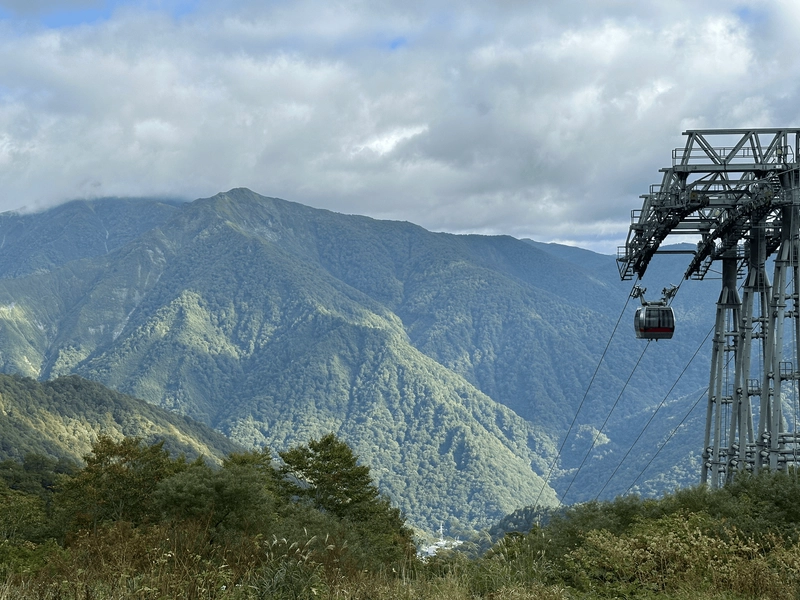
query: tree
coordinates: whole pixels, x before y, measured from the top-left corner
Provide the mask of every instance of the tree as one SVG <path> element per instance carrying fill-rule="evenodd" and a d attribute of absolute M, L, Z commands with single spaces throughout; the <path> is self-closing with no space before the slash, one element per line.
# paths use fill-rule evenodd
<path fill-rule="evenodd" d="M 163 441 L 148 446 L 139 438 L 129 436 L 118 442 L 107 436 L 102 436 L 92 445 L 92 452 L 84 458 L 87 464 L 76 476 L 67 480 L 61 485 L 56 497 L 57 504 L 73 528 L 95 528 L 98 524 L 108 521 L 127 521 L 137 524 L 158 519 L 158 511 L 154 499 L 154 494 L 159 482 L 185 469 L 187 465 L 183 457 L 172 460 L 163 446 Z"/>
<path fill-rule="evenodd" d="M 382 495 L 373 483 L 368 465 L 358 465 L 358 458 L 346 444 L 331 433 L 318 440 L 312 439 L 307 446 L 298 446 L 279 454 L 284 463 L 279 470 L 284 477 L 282 487 L 289 496 L 307 500 L 316 508 L 351 524 L 354 530 L 351 546 L 362 545 L 363 554 L 383 563 L 401 560 L 413 554 L 412 532 L 406 525 L 401 511 L 391 505 L 389 499 Z"/>
<path fill-rule="evenodd" d="M 332 432 L 318 440 L 312 439 L 307 446 L 298 446 L 279 454 L 284 463 L 279 472 L 289 478 L 284 480 L 284 486 L 290 495 L 309 499 L 316 508 L 329 512 L 340 518 L 348 518 L 352 520 L 362 520 L 378 497 L 379 492 L 372 482 L 368 466 L 357 464 L 357 458 L 347 444 L 339 440 Z"/>
<path fill-rule="evenodd" d="M 200 520 L 213 529 L 228 529 L 251 532 L 262 530 L 274 517 L 276 500 L 274 491 L 276 487 L 277 476 L 268 449 L 230 454 L 223 462 L 222 468 L 212 468 L 201 461 L 196 461 L 185 470 L 160 482 L 155 494 L 162 515 L 172 521 L 191 519 Z"/>
<path fill-rule="evenodd" d="M 76 473 L 76 466 L 67 459 L 61 458 L 57 460 L 44 455 L 33 453 L 26 453 L 22 463 L 12 460 L 5 460 L 0 462 L 0 478 L 12 489 L 38 495 L 47 502 L 53 489 L 61 475 Z"/>
<path fill-rule="evenodd" d="M 45 504 L 40 497 L 34 493 L 26 493 L 9 488 L 4 481 L 0 480 L 0 543 L 6 540 L 27 540 L 36 539 L 46 523 Z"/>

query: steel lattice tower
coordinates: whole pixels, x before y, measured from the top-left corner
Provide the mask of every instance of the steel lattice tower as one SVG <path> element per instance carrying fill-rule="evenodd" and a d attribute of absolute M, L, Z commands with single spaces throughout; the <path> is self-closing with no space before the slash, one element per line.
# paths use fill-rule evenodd
<path fill-rule="evenodd" d="M 787 431 L 784 417 L 786 388 L 799 378 L 797 360 L 800 341 L 800 321 L 798 256 L 800 229 L 800 129 L 687 130 L 686 146 L 672 151 L 672 166 L 662 169 L 663 180 L 643 196 L 642 209 L 632 211 L 632 220 L 625 246 L 619 248 L 617 261 L 622 280 L 643 276 L 649 263 L 668 235 L 689 234 L 700 240 L 684 276 L 688 279 L 704 279 L 715 261 L 721 263 L 722 287 L 717 304 L 712 353 L 701 480 L 716 488 L 740 470 L 784 469 L 797 463 L 800 439 L 795 431 Z M 767 258 L 774 255 L 773 284 L 767 274 Z M 741 298 L 737 288 L 740 273 L 745 275 Z M 794 341 L 787 350 L 784 338 Z"/>

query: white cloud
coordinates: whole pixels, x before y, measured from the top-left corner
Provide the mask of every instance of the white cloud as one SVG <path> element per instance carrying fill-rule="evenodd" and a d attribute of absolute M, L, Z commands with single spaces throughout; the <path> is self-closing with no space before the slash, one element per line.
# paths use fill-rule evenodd
<path fill-rule="evenodd" d="M 688 127 L 798 126 L 796 91 L 800 62 L 790 50 L 800 13 L 792 2 L 761 3 L 695 2 L 616 1 L 500 2 L 459 6 L 441 2 L 262 2 L 196 3 L 181 14 L 177 0 L 166 10 L 157 2 L 119 3 L 104 21 L 71 27 L 50 28 L 0 21 L 0 209 L 48 205 L 80 195 L 174 194 L 193 199 L 237 186 L 333 210 L 413 221 L 432 229 L 518 235 L 543 240 L 568 240 L 611 252 L 625 237 L 629 216 Z M 74 9 L 95 7 L 95 3 L 75 1 Z M 54 3 L 41 2 L 35 10 L 48 11 Z M 0 7 L 21 11 L 13 2 L 0 3 Z"/>
<path fill-rule="evenodd" d="M 427 131 L 428 129 L 427 125 L 420 125 L 416 126 L 395 128 L 387 132 L 378 134 L 365 143 L 355 146 L 353 152 L 357 153 L 368 150 L 378 155 L 382 156 L 389 153 L 395 149 L 402 141 L 407 140 Z"/>

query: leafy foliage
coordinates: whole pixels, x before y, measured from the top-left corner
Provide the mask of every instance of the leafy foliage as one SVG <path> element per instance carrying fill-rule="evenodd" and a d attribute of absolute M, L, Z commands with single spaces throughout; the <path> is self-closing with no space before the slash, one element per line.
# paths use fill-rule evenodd
<path fill-rule="evenodd" d="M 414 558 L 410 532 L 397 510 L 378 494 L 366 468 L 356 466 L 357 458 L 339 439 L 329 435 L 322 444 L 343 460 L 313 466 L 321 481 L 352 482 L 353 470 L 365 491 L 358 509 L 339 514 L 315 508 L 286 494 L 282 476 L 267 450 L 232 453 L 216 468 L 201 460 L 189 464 L 181 457 L 171 458 L 161 442 L 149 445 L 134 437 L 116 442 L 109 437 L 98 438 L 81 469 L 71 475 L 62 474 L 47 505 L 36 492 L 11 490 L 0 480 L 0 575 L 20 575 L 31 569 L 43 579 L 64 577 L 91 586 L 102 580 L 111 583 L 111 592 L 121 576 L 133 592 L 148 587 L 136 573 L 158 578 L 164 595 L 202 594 L 246 581 L 262 597 L 317 593 L 325 589 L 330 581 L 348 574 L 397 570 Z M 307 453 L 310 447 L 297 447 L 295 453 Z M 191 572 L 190 583 L 180 579 Z M 319 450 L 319 442 L 314 442 L 313 454 Z M 40 559 L 47 554 L 48 566 Z"/>
<path fill-rule="evenodd" d="M 328 512 L 340 518 L 347 518 L 353 520 L 364 520 L 377 508 L 379 492 L 372 482 L 369 472 L 369 467 L 357 464 L 357 458 L 346 444 L 337 439 L 334 434 L 329 434 L 318 440 L 312 439 L 306 446 L 299 446 L 280 453 L 284 464 L 281 468 L 281 474 L 293 476 L 283 484 L 289 495 L 309 499 L 315 508 Z"/>
<path fill-rule="evenodd" d="M 257 531 L 264 528 L 276 519 L 277 504 L 276 493 L 278 476 L 272 465 L 270 454 L 266 450 L 261 452 L 235 453 L 223 460 L 223 469 L 216 469 L 199 460 L 159 484 L 155 493 L 155 500 L 164 518 L 170 521 L 179 522 L 189 519 L 205 524 L 213 530 Z"/>
<path fill-rule="evenodd" d="M 45 522 L 45 505 L 42 499 L 37 495 L 9 488 L 5 482 L 0 481 L 0 526 L 0 542 L 23 540 L 34 540 L 39 541 Z"/>
<path fill-rule="evenodd" d="M 352 511 L 340 499 L 362 497 L 368 505 L 380 500 L 365 465 L 333 435 L 284 451 L 290 462 L 274 464 L 267 450 L 231 454 L 216 468 L 198 460 L 191 464 L 166 455 L 161 444 L 146 445 L 135 439 L 97 441 L 83 468 L 73 475 L 62 474 L 50 509 L 37 493 L 11 490 L 0 482 L 0 570 L 3 598 L 165 598 L 275 599 L 328 597 L 355 600 L 371 598 L 536 599 L 552 600 L 614 598 L 685 600 L 753 600 L 794 598 L 800 593 L 800 517 L 790 501 L 800 493 L 800 484 L 793 473 L 762 473 L 755 477 L 742 477 L 721 490 L 693 487 L 656 500 L 631 497 L 572 506 L 525 533 L 507 533 L 480 557 L 446 550 L 425 561 L 392 553 L 385 538 L 369 536 L 370 530 L 380 526 L 373 511 Z M 83 519 L 58 521 L 59 506 L 78 506 L 80 490 L 100 507 L 114 507 L 93 523 Z M 41 535 L 60 526 L 65 528 L 58 539 Z M 130 510 L 131 493 L 146 510 Z M 118 483 L 122 481 L 140 484 L 134 493 Z M 312 505 L 318 497 L 323 504 L 338 499 L 321 511 Z M 141 485 L 144 471 L 157 481 Z M 317 485 L 336 493 L 315 494 Z"/>
<path fill-rule="evenodd" d="M 377 557 L 381 562 L 402 561 L 412 550 L 412 531 L 405 526 L 405 520 L 398 509 L 392 506 L 388 498 L 382 496 L 372 480 L 368 466 L 358 464 L 357 457 L 348 446 L 333 434 L 329 434 L 317 440 L 312 439 L 307 445 L 295 447 L 279 454 L 284 463 L 279 472 L 285 476 L 281 484 L 288 497 L 296 497 L 309 500 L 314 508 L 352 524 L 358 533 L 357 539 L 375 551 L 380 549 L 381 554 Z"/>
<path fill-rule="evenodd" d="M 187 468 L 184 459 L 171 459 L 162 442 L 147 447 L 139 438 L 125 438 L 118 443 L 107 436 L 101 436 L 93 446 L 90 454 L 85 457 L 86 466 L 73 477 L 63 483 L 57 498 L 60 509 L 71 519 L 70 529 L 96 529 L 98 525 L 109 522 L 125 521 L 137 525 L 156 520 L 159 516 L 153 499 L 158 483 Z"/>

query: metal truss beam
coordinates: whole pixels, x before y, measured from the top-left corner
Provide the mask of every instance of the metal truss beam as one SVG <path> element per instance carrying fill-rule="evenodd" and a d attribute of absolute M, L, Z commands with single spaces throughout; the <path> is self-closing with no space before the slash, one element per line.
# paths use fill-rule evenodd
<path fill-rule="evenodd" d="M 650 187 L 650 193 L 642 196 L 642 209 L 632 212 L 632 220 L 626 244 L 618 250 L 618 266 L 622 280 L 643 276 L 651 259 L 668 236 L 680 233 L 698 236 L 705 242 L 724 223 L 729 223 L 733 217 L 727 213 L 735 212 L 740 228 L 748 226 L 749 215 L 766 205 L 777 213 L 782 200 L 780 176 L 796 167 L 800 150 L 800 129 L 729 129 L 686 131 L 687 141 L 684 148 L 672 152 L 672 166 L 662 169 L 662 183 Z M 720 232 L 715 238 L 721 239 L 725 236 Z"/>

